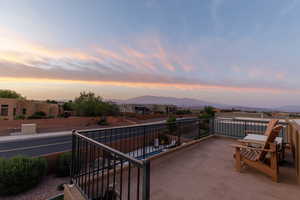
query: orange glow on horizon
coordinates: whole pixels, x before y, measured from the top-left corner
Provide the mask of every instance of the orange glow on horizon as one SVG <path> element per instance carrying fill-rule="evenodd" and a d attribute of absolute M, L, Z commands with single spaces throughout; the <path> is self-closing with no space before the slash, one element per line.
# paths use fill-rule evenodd
<path fill-rule="evenodd" d="M 53 79 L 47 78 L 27 78 L 5 77 L 0 77 L 0 82 L 12 82 L 17 83 L 15 82 L 30 83 L 47 83 L 52 84 L 56 83 L 75 84 L 83 84 L 102 85 L 106 85 L 123 87 L 140 88 L 153 88 L 157 89 L 164 88 L 169 88 L 167 89 L 173 88 L 185 90 L 196 90 L 194 89 L 201 90 L 205 89 L 220 90 L 225 90 L 235 92 L 258 92 L 278 94 L 278 93 L 287 92 L 299 93 L 299 90 L 286 90 L 270 88 L 246 88 L 229 86 L 211 85 L 200 84 L 186 83 L 162 83 L 146 82 L 114 81 L 98 81 L 76 80 Z"/>

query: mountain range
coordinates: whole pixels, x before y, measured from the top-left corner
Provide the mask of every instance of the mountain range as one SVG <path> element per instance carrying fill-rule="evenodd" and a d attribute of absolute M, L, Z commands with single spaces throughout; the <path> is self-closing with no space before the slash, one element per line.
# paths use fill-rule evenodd
<path fill-rule="evenodd" d="M 251 107 L 235 105 L 221 104 L 221 103 L 205 101 L 197 99 L 189 98 L 181 98 L 169 97 L 153 96 L 148 95 L 144 96 L 141 96 L 124 100 L 115 99 L 113 100 L 112 101 L 118 104 L 170 104 L 182 107 L 191 108 L 200 108 L 206 106 L 211 106 L 223 109 L 232 109 L 232 108 L 241 110 L 254 111 L 272 111 L 293 112 L 300 112 L 300 106 L 292 105 L 279 107 L 269 108 L 255 107 Z"/>

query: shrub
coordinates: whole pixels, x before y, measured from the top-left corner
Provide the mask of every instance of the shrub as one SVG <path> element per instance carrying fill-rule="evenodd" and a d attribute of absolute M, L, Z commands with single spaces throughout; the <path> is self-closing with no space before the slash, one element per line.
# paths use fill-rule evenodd
<path fill-rule="evenodd" d="M 158 139 L 159 137 L 159 144 L 162 145 L 169 145 L 170 143 L 170 139 L 167 135 L 163 134 L 159 134 Z"/>
<path fill-rule="evenodd" d="M 176 117 L 172 116 L 170 116 L 167 120 L 167 122 L 169 134 L 174 134 L 176 132 L 177 128 L 176 121 Z"/>
<path fill-rule="evenodd" d="M 99 125 L 104 125 L 102 126 L 109 125 L 108 121 L 107 123 L 107 118 L 105 117 L 101 117 L 101 119 L 96 123 Z"/>
<path fill-rule="evenodd" d="M 201 114 L 203 115 L 199 115 L 199 119 L 208 119 L 212 118 L 212 116 L 206 113 Z"/>
<path fill-rule="evenodd" d="M 75 111 L 78 116 L 88 116 L 93 117 L 97 116 L 114 115 L 118 115 L 119 113 L 119 109 L 117 105 L 111 102 L 105 102 L 101 96 L 96 96 L 94 93 L 90 92 L 82 92 L 79 97 L 75 98 L 74 102 L 72 102 L 71 107 Z"/>
<path fill-rule="evenodd" d="M 23 120 L 27 118 L 23 115 L 19 115 L 14 118 L 17 120 Z"/>
<path fill-rule="evenodd" d="M 0 195 L 10 195 L 17 194 L 32 188 L 40 182 L 42 178 L 46 175 L 47 169 L 47 163 L 45 159 L 41 158 L 31 158 L 23 156 L 17 156 L 10 159 L 0 158 Z"/>
<path fill-rule="evenodd" d="M 46 113 L 42 112 L 44 111 L 38 111 L 40 112 L 35 112 L 33 115 L 28 117 L 28 119 L 42 119 L 46 118 Z"/>
<path fill-rule="evenodd" d="M 212 117 L 216 116 L 215 115 L 215 111 L 214 107 L 210 106 L 205 106 L 204 109 L 204 113 L 205 113 L 211 116 Z"/>
<path fill-rule="evenodd" d="M 176 111 L 176 115 L 183 115 L 188 114 L 192 114 L 191 110 L 187 110 L 189 109 L 185 110 L 178 110 Z"/>
<path fill-rule="evenodd" d="M 64 153 L 59 156 L 58 161 L 58 167 L 56 173 L 57 176 L 59 177 L 63 177 L 70 176 L 70 170 L 72 159 L 72 152 L 66 152 L 68 153 Z"/>

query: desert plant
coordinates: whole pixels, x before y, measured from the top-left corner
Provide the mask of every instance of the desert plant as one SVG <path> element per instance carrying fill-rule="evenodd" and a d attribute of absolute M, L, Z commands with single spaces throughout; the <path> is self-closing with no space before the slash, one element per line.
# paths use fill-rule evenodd
<path fill-rule="evenodd" d="M 70 176 L 70 170 L 72 159 L 72 152 L 68 152 L 64 153 L 60 155 L 59 154 L 58 163 L 58 167 L 56 171 L 56 175 L 59 177 L 63 177 Z"/>
<path fill-rule="evenodd" d="M 41 158 L 31 158 L 23 156 L 18 156 L 8 159 L 0 158 L 0 195 L 11 195 L 20 193 L 25 191 L 37 185 L 46 174 L 47 170 L 47 163 L 45 159 Z"/>

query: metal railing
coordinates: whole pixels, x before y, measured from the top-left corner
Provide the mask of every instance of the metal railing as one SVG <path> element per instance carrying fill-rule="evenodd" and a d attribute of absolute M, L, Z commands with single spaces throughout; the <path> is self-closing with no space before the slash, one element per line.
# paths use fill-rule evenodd
<path fill-rule="evenodd" d="M 194 118 L 192 119 L 185 119 L 179 120 L 173 123 L 157 123 L 146 125 L 142 125 L 113 128 L 85 131 L 73 131 L 72 166 L 71 172 L 72 176 L 72 181 L 87 199 L 97 200 L 134 199 L 148 200 L 150 193 L 150 162 L 148 158 L 152 156 L 160 153 L 166 149 L 174 147 L 188 141 L 212 134 L 213 120 L 198 119 Z"/>
<path fill-rule="evenodd" d="M 73 135 L 72 164 L 71 172 L 72 176 L 72 181 L 83 195 L 86 199 L 97 200 L 135 199 L 149 200 L 150 176 L 150 162 L 147 160 L 139 160 L 129 156 L 106 145 L 96 141 L 81 134 L 74 131 Z"/>
<path fill-rule="evenodd" d="M 252 132 L 258 134 L 264 134 L 265 131 L 267 127 L 269 121 L 267 120 L 246 120 L 226 118 L 218 118 L 214 119 L 214 134 L 217 135 L 226 136 L 236 138 L 241 138 L 245 137 L 248 133 Z M 287 140 L 287 128 L 288 124 L 285 122 L 280 122 L 279 124 L 283 126 L 283 128 L 278 136 L 282 137 L 284 142 L 288 141 Z"/>

